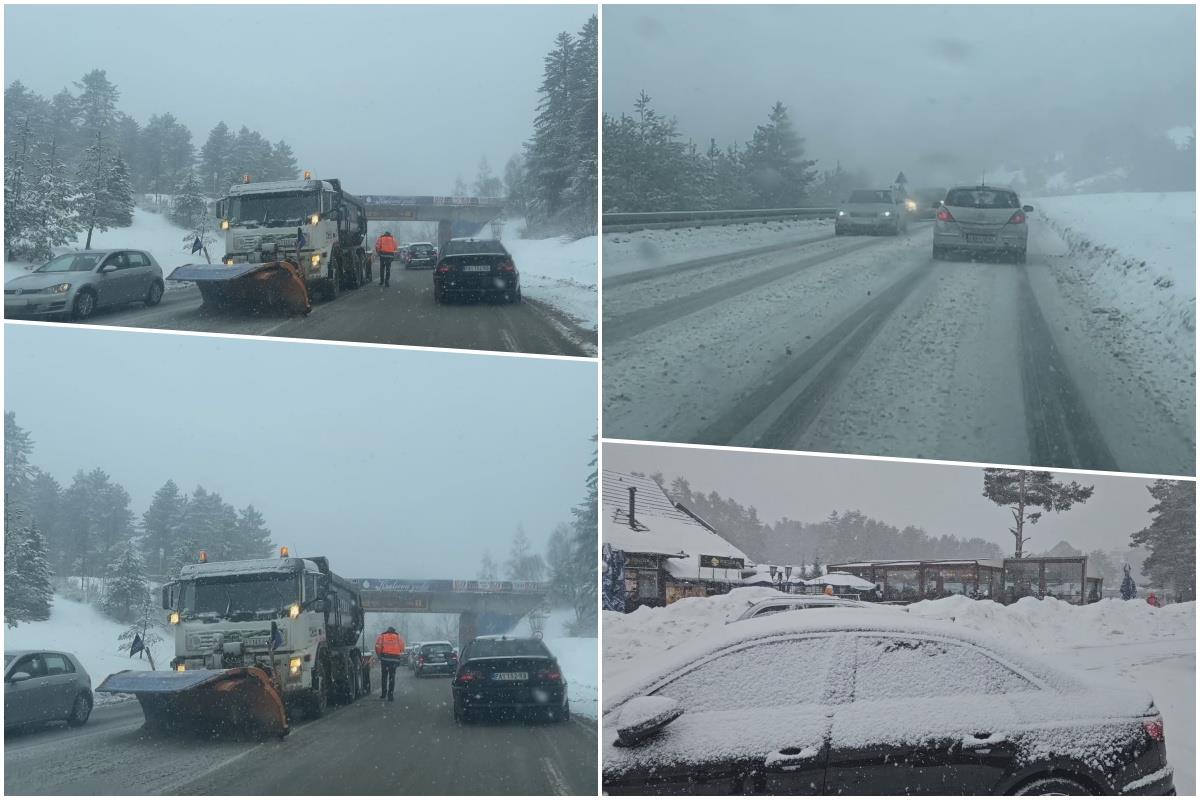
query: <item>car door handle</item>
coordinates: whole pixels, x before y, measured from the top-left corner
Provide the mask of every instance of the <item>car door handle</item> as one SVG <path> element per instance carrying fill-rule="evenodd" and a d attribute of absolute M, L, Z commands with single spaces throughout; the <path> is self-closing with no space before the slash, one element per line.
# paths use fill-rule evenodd
<path fill-rule="evenodd" d="M 995 745 L 1001 744 L 1007 741 L 1007 736 L 1002 733 L 984 733 L 969 734 L 962 737 L 962 746 L 964 749 L 983 750 L 989 749 Z"/>
<path fill-rule="evenodd" d="M 819 756 L 819 752 L 816 748 L 786 747 L 768 754 L 764 760 L 764 767 L 770 770 L 787 771 L 793 771 L 798 770 L 812 763 Z"/>

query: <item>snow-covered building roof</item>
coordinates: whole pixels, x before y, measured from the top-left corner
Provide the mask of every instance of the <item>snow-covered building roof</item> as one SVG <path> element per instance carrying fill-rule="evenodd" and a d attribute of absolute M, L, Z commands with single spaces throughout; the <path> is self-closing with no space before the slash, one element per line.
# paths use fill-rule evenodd
<path fill-rule="evenodd" d="M 871 582 L 848 573 L 840 572 L 832 572 L 827 574 L 819 576 L 806 580 L 802 579 L 798 582 L 808 586 L 833 586 L 868 591 L 876 587 Z"/>
<path fill-rule="evenodd" d="M 1001 559 L 902 559 L 900 560 L 885 560 L 854 562 L 846 562 L 827 565 L 842 569 L 880 567 L 917 567 L 923 565 L 943 565 L 950 566 L 954 565 L 977 564 L 998 569 L 1003 567 L 1005 562 Z"/>
<path fill-rule="evenodd" d="M 747 568 L 740 573 L 735 570 L 717 570 L 719 580 L 735 583 L 743 582 L 743 575 L 753 576 L 752 561 L 745 553 L 723 538 L 699 517 L 673 502 L 656 482 L 650 478 L 604 469 L 602 479 L 602 540 L 614 548 L 627 552 L 659 554 L 667 557 L 665 567 L 673 577 L 683 580 L 695 580 L 699 577 L 709 577 L 712 572 L 701 573 L 699 557 L 703 555 L 742 559 Z M 633 518 L 630 520 L 630 487 L 635 488 Z"/>

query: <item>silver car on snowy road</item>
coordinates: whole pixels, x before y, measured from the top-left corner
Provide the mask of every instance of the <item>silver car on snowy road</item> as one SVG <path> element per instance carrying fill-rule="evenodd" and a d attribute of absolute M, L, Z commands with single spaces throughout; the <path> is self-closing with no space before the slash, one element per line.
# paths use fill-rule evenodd
<path fill-rule="evenodd" d="M 952 250 L 973 254 L 993 254 L 1012 257 L 1019 263 L 1025 263 L 1028 233 L 1026 214 L 1034 210 L 1031 205 L 1022 206 L 1016 192 L 1006 187 L 980 185 L 952 187 L 947 193 L 936 214 L 934 226 L 932 255 L 934 259 L 944 259 Z"/>
<path fill-rule="evenodd" d="M 92 250 L 68 253 L 53 258 L 28 274 L 8 280 L 5 285 L 5 317 L 60 317 L 76 320 L 87 320 L 98 308 L 141 301 L 148 306 L 156 306 L 164 294 L 163 270 L 146 250 L 116 250 Z"/>
<path fill-rule="evenodd" d="M 27 724 L 55 721 L 65 721 L 72 726 L 84 725 L 91 714 L 93 699 L 90 677 L 80 662 L 71 652 L 59 651 L 6 650 L 4 680 L 4 726 L 5 730 Z"/>
<path fill-rule="evenodd" d="M 857 189 L 852 192 L 846 202 L 839 206 L 835 220 L 835 235 L 864 231 L 869 233 L 884 232 L 896 235 L 907 230 L 908 213 L 899 193 L 890 189 L 871 190 L 867 189 Z"/>

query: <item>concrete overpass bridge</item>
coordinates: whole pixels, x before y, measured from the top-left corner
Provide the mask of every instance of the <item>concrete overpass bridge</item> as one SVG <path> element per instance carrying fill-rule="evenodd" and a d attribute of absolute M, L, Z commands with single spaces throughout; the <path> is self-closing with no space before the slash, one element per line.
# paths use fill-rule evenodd
<path fill-rule="evenodd" d="M 539 582 L 459 580 L 412 580 L 388 578 L 357 578 L 349 580 L 359 587 L 364 612 L 459 614 L 459 647 L 478 635 L 506 633 L 523 617 L 546 604 L 550 584 Z"/>
<path fill-rule="evenodd" d="M 438 246 L 440 251 L 450 238 L 476 235 L 482 227 L 501 215 L 504 202 L 502 198 L 366 195 L 357 197 L 364 204 L 368 220 L 403 222 L 414 221 L 430 221 L 438 223 Z"/>

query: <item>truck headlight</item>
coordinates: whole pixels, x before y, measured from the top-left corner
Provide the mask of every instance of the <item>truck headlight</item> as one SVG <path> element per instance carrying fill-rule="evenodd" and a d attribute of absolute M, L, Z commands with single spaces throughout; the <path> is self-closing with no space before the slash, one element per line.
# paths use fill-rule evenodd
<path fill-rule="evenodd" d="M 177 664 L 176 668 L 176 671 L 180 672 L 184 672 L 186 669 L 186 664 L 181 662 L 182 663 Z"/>
<path fill-rule="evenodd" d="M 300 614 L 301 609 L 299 604 L 292 604 L 288 610 L 288 616 L 293 619 L 297 618 Z"/>
<path fill-rule="evenodd" d="M 230 227 L 230 223 L 228 219 L 222 219 L 220 226 L 222 230 L 228 230 Z"/>
<path fill-rule="evenodd" d="M 319 266 L 321 259 L 321 253 L 314 253 L 311 257 L 311 263 L 314 267 Z"/>
<path fill-rule="evenodd" d="M 180 613 L 177 611 L 172 611 L 169 615 L 168 620 L 170 625 L 176 625 L 180 623 Z"/>
<path fill-rule="evenodd" d="M 231 266 L 235 263 L 233 258 L 231 257 L 227 257 L 224 261 L 225 265 L 230 266 Z"/>
<path fill-rule="evenodd" d="M 303 662 L 301 657 L 292 657 L 289 661 L 289 675 L 295 676 L 300 674 Z"/>
<path fill-rule="evenodd" d="M 310 217 L 310 225 L 317 225 L 320 220 L 319 214 L 312 214 Z"/>

